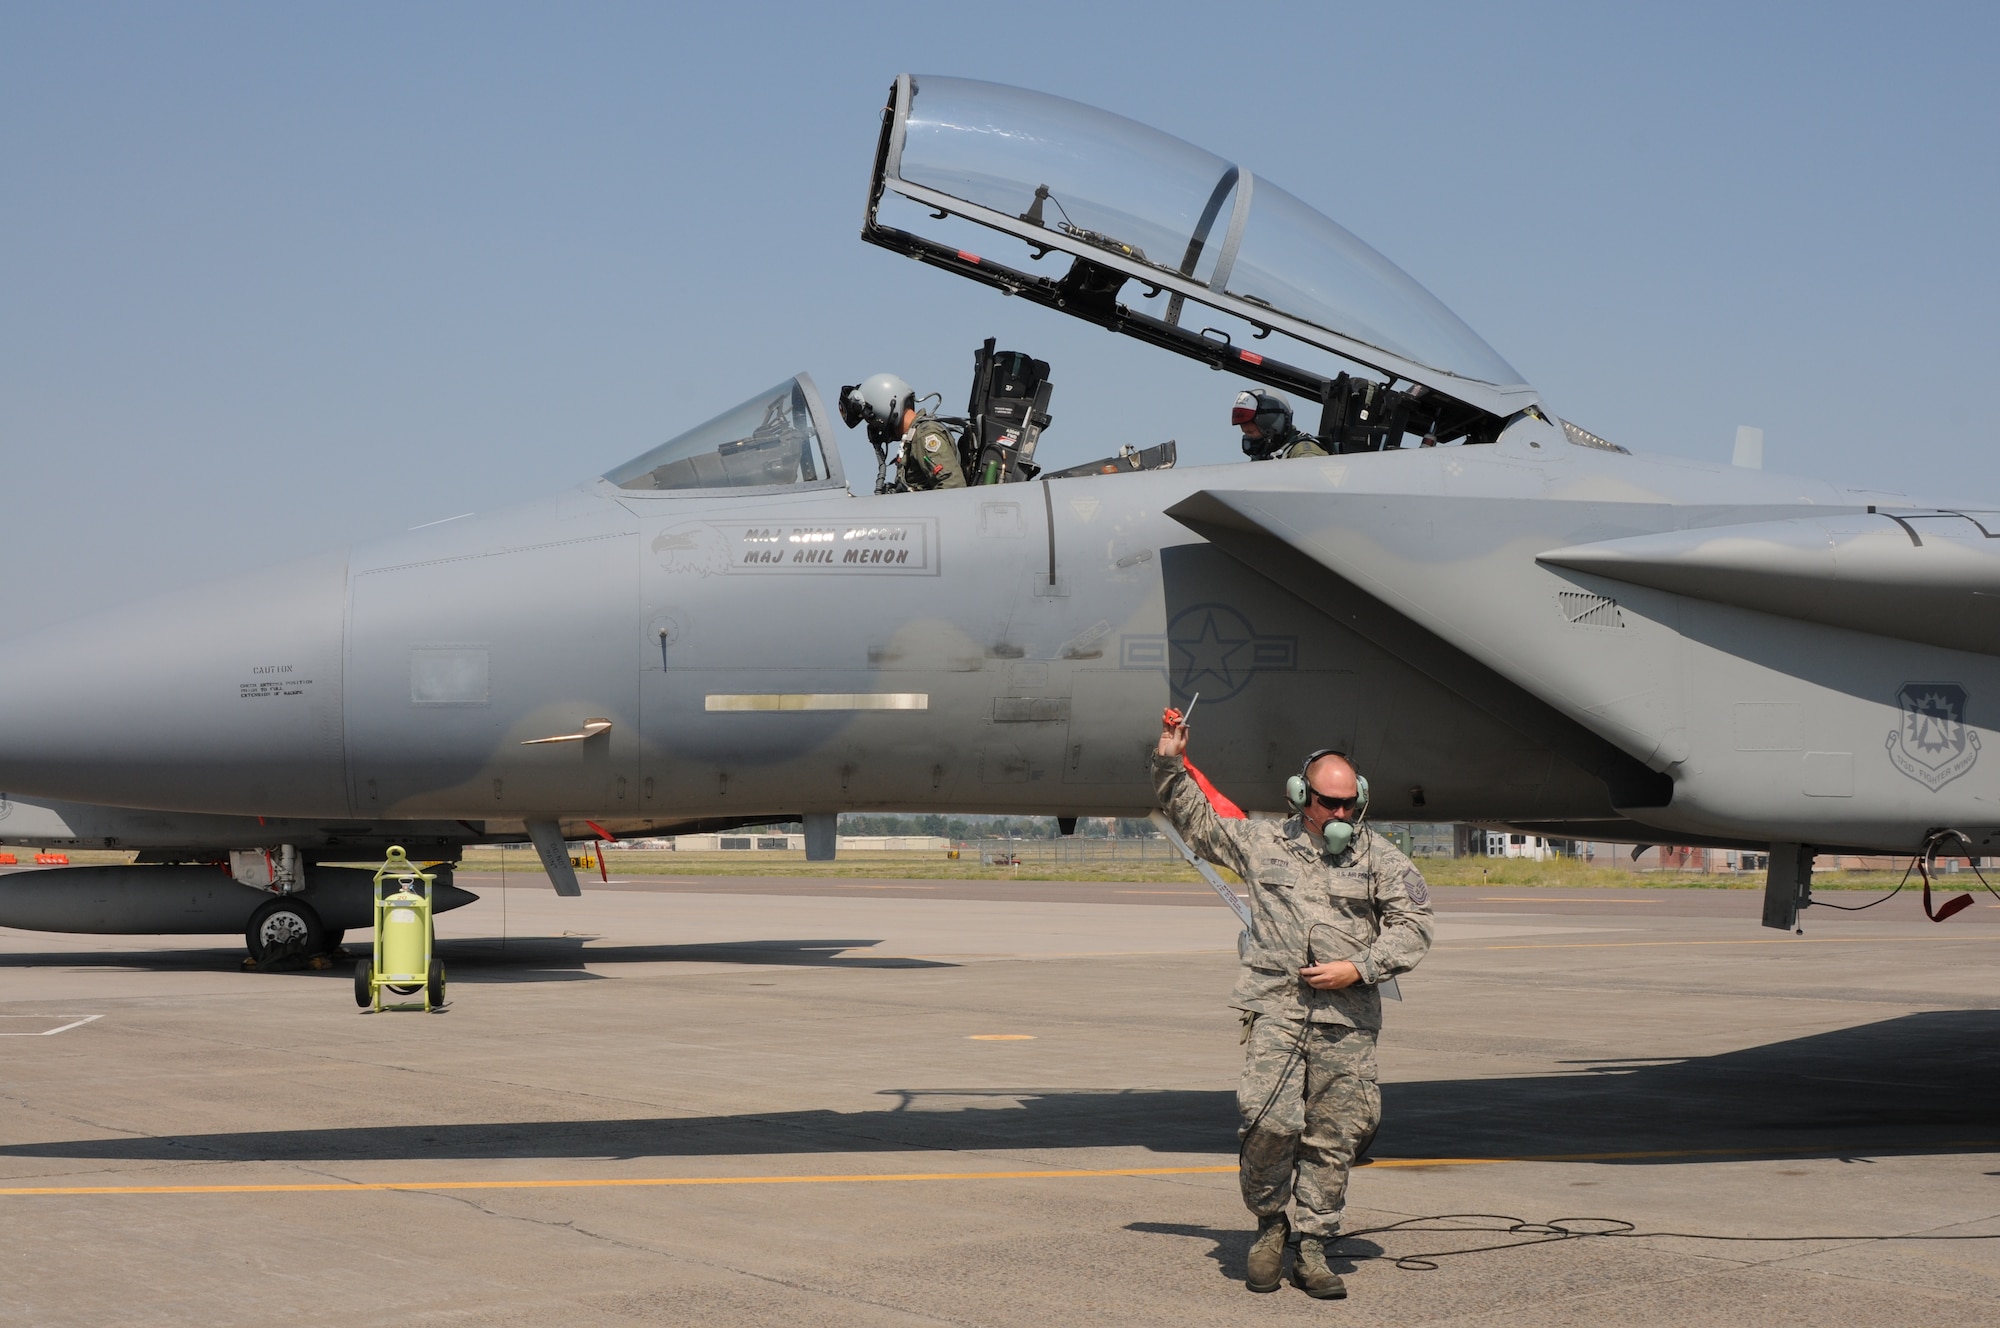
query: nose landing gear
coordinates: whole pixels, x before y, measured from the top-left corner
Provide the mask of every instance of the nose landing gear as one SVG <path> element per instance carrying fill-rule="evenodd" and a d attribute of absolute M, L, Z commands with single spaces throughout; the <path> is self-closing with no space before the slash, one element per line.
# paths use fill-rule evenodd
<path fill-rule="evenodd" d="M 278 896 L 259 906 L 250 917 L 245 935 L 251 965 L 258 968 L 268 968 L 282 961 L 307 959 L 324 954 L 329 947 L 329 937 L 316 910 L 303 900 Z M 337 944 L 338 936 L 331 938 Z"/>

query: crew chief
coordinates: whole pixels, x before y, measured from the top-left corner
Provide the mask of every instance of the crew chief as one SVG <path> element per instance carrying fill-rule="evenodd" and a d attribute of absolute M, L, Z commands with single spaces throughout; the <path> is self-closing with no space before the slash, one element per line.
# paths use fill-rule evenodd
<path fill-rule="evenodd" d="M 1404 853 L 1364 824 L 1368 785 L 1344 755 L 1326 750 L 1311 754 L 1285 790 L 1293 813 L 1286 821 L 1219 818 L 1184 766 L 1189 728 L 1180 723 L 1162 733 L 1151 768 L 1160 805 L 1195 853 L 1237 873 L 1247 885 L 1254 922 L 1230 1005 L 1241 1011 L 1246 1059 L 1238 1090 L 1241 1192 L 1258 1223 L 1245 1281 L 1251 1291 L 1275 1291 L 1283 1278 L 1285 1249 L 1294 1229 L 1287 1210 L 1297 1206 L 1294 1283 L 1315 1299 L 1344 1298 L 1344 1282 L 1326 1264 L 1325 1247 L 1340 1231 L 1350 1166 L 1375 1133 L 1381 1117 L 1375 1051 L 1382 1016 L 1378 982 L 1414 968 L 1430 946 L 1433 930 L 1426 882 Z"/>

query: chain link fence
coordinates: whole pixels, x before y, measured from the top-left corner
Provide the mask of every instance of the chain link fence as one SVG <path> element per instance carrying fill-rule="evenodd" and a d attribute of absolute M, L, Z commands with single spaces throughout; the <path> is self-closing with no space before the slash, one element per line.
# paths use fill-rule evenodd
<path fill-rule="evenodd" d="M 1067 837 L 1054 839 L 984 838 L 967 840 L 958 850 L 962 859 L 985 865 L 1087 870 L 1106 870 L 1125 865 L 1179 863 L 1179 855 L 1165 838 L 1101 838 Z"/>

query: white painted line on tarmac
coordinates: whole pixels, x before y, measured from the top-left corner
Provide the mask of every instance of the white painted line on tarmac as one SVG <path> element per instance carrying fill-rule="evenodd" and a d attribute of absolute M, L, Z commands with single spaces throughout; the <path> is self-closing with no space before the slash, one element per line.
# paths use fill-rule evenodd
<path fill-rule="evenodd" d="M 72 1021 L 53 1028 L 26 1033 L 20 1032 L 0 1032 L 1 1037 L 52 1036 L 81 1026 L 102 1018 L 100 1013 L 73 1019 Z M 19 1019 L 37 1019 L 62 1018 L 66 1016 L 26 1015 L 0 1015 L 0 1018 Z"/>

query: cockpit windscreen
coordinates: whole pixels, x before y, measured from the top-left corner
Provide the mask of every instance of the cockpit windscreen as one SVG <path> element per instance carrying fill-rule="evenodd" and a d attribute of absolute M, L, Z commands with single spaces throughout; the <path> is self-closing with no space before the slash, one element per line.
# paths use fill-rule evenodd
<path fill-rule="evenodd" d="M 703 490 L 812 484 L 834 478 L 826 457 L 808 381 L 801 376 L 789 379 L 606 474 L 605 479 L 625 490 Z"/>

